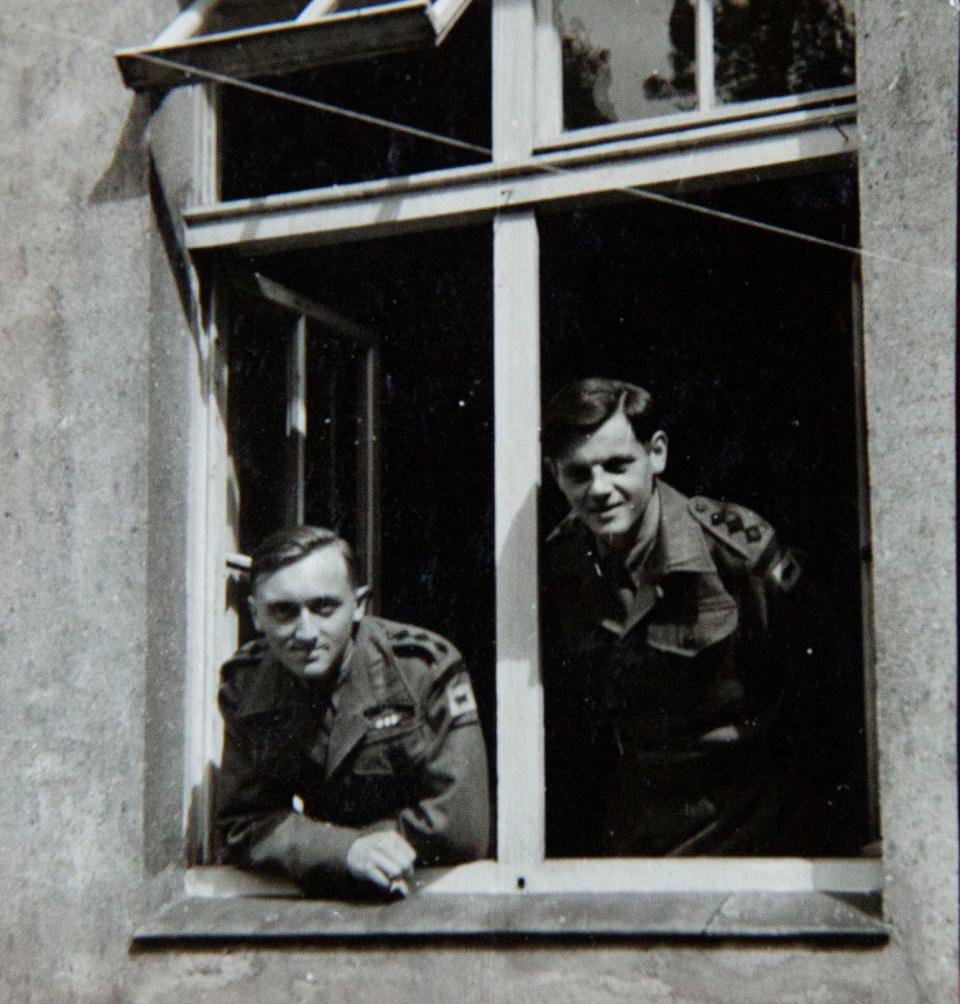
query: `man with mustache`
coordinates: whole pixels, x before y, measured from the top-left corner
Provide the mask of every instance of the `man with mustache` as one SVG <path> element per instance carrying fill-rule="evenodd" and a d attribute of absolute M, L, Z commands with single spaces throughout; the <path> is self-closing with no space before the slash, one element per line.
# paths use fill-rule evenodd
<path fill-rule="evenodd" d="M 553 856 L 778 853 L 786 752 L 783 741 L 784 696 L 791 686 L 790 647 L 785 641 L 780 611 L 800 572 L 794 555 L 778 546 L 772 528 L 756 514 L 738 505 L 683 496 L 661 479 L 667 463 L 668 441 L 654 399 L 644 388 L 615 380 L 587 379 L 562 387 L 545 407 L 542 436 L 545 460 L 571 510 L 546 541 L 542 574 L 547 752 L 548 853 Z"/>
<path fill-rule="evenodd" d="M 348 894 L 365 891 L 404 895 L 415 864 L 449 863 L 482 857 L 487 851 L 489 824 L 486 754 L 469 679 L 458 650 L 435 633 L 365 614 L 370 586 L 357 584 L 352 549 L 328 529 L 303 526 L 268 537 L 252 557 L 249 605 L 255 626 L 264 636 L 243 646 L 223 667 L 219 699 L 225 730 L 216 812 L 224 844 L 224 859 L 245 868 L 282 871 L 311 894 Z"/>

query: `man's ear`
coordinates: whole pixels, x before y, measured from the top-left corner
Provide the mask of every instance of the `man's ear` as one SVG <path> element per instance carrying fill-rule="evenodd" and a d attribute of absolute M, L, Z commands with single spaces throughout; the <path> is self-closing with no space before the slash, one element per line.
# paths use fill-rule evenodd
<path fill-rule="evenodd" d="M 254 628 L 258 631 L 263 631 L 260 625 L 259 610 L 259 605 L 253 595 L 247 597 L 247 602 Z"/>
<path fill-rule="evenodd" d="M 367 608 L 372 591 L 370 585 L 363 585 L 356 590 L 355 594 L 356 606 L 353 618 L 354 622 L 359 622 L 366 613 Z"/>
<path fill-rule="evenodd" d="M 668 441 L 666 433 L 662 430 L 658 430 L 651 437 L 647 446 L 647 451 L 650 458 L 650 463 L 653 474 L 657 475 L 662 474 L 666 466 L 668 451 Z"/>
<path fill-rule="evenodd" d="M 551 457 L 543 457 L 543 464 L 545 468 L 549 473 L 555 482 L 558 480 L 558 471 L 556 461 Z"/>

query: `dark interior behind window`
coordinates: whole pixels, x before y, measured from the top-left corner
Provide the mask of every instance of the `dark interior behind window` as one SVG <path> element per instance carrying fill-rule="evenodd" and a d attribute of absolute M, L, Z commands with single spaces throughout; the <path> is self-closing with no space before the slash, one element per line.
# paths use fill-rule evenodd
<path fill-rule="evenodd" d="M 487 154 L 457 148 L 327 112 L 317 111 L 277 98 L 225 86 L 222 101 L 222 198 L 229 200 L 410 174 L 486 161 Z M 439 48 L 352 62 L 261 81 L 263 85 L 348 110 L 378 117 L 488 149 L 490 145 L 490 93 L 489 2 L 475 0 Z"/>
<path fill-rule="evenodd" d="M 566 380 L 595 375 L 616 377 L 644 385 L 668 403 L 671 448 L 666 479 L 685 494 L 735 501 L 760 513 L 775 527 L 781 540 L 805 552 L 811 605 L 804 612 L 800 658 L 803 665 L 802 721 L 795 727 L 805 730 L 802 817 L 790 844 L 770 852 L 831 855 L 855 854 L 869 840 L 865 757 L 861 594 L 851 271 L 846 255 L 758 230 L 635 199 L 606 208 L 542 215 L 542 367 L 544 397 Z M 700 203 L 838 241 L 857 243 L 857 194 L 853 175 L 838 173 L 756 183 L 685 196 Z M 545 534 L 567 511 L 560 494 L 546 478 L 541 527 Z"/>

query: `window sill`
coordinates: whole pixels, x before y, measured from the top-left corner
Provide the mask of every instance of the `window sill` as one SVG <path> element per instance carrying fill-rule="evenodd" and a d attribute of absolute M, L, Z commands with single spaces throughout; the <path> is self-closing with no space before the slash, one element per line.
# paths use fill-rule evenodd
<path fill-rule="evenodd" d="M 215 867 L 188 871 L 183 896 L 166 906 L 134 932 L 134 946 L 141 948 L 203 943 L 407 939 L 543 938 L 576 940 L 652 938 L 689 940 L 780 939 L 883 943 L 889 935 L 880 917 L 880 896 L 876 891 L 750 889 L 718 891 L 539 891 L 534 887 L 505 893 L 494 885 L 491 892 L 454 892 L 457 874 L 476 867 L 498 868 L 491 862 L 459 869 L 424 869 L 417 875 L 408 898 L 385 904 L 304 899 L 290 885 Z"/>

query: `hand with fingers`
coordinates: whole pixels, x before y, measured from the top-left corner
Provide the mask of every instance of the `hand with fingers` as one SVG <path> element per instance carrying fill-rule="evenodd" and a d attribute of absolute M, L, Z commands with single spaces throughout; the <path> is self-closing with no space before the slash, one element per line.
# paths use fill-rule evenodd
<path fill-rule="evenodd" d="M 405 897 L 408 892 L 407 879 L 412 876 L 417 851 L 395 830 L 373 831 L 357 838 L 349 848 L 346 863 L 351 875 L 362 882 L 369 882 L 388 891 Z"/>

